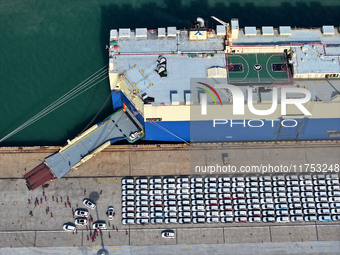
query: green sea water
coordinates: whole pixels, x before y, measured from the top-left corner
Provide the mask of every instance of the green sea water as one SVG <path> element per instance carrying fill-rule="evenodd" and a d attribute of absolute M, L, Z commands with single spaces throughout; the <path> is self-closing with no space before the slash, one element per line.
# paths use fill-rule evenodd
<path fill-rule="evenodd" d="M 235 17 L 240 19 L 240 27 L 270 25 L 274 26 L 287 25 L 302 27 L 319 27 L 323 25 L 340 25 L 340 2 L 335 0 L 313 1 L 249 1 L 243 0 L 233 1 L 211 0 L 207 1 L 189 0 L 160 1 L 150 0 L 117 1 L 113 0 L 0 0 L 0 139 L 12 131 L 99 69 L 107 64 L 108 58 L 105 46 L 108 42 L 110 29 L 122 27 L 134 28 L 139 27 L 156 28 L 162 26 L 176 26 L 180 28 L 187 27 L 188 22 L 198 16 L 210 20 L 210 25 L 217 25 L 209 17 L 213 15 L 227 21 Z M 112 112 L 111 100 L 106 100 L 110 94 L 108 78 L 84 93 L 3 142 L 0 146 L 29 145 L 63 145 L 66 140 L 75 136 L 87 126 L 100 109 L 102 110 L 92 124 L 100 121 Z"/>

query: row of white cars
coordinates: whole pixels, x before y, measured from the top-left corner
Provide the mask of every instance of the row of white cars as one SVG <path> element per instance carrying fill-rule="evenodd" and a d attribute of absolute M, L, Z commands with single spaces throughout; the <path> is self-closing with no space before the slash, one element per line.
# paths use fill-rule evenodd
<path fill-rule="evenodd" d="M 206 177 L 190 177 L 186 176 L 172 177 L 141 177 L 137 178 L 127 177 L 122 180 L 122 224 L 175 223 L 254 222 L 326 221 L 340 221 L 340 189 L 339 178 L 338 174 L 298 175 L 289 175 L 236 176 Z"/>

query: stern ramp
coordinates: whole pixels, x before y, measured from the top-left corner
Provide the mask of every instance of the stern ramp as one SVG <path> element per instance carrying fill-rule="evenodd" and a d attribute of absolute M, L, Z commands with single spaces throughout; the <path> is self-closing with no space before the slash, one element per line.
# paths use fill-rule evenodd
<path fill-rule="evenodd" d="M 124 109 L 119 110 L 103 121 L 93 126 L 72 140 L 68 140 L 68 144 L 60 149 L 58 152 L 46 158 L 43 164 L 50 169 L 51 177 L 46 181 L 46 175 L 40 175 L 45 180 L 39 181 L 34 183 L 39 183 L 41 185 L 32 185 L 29 178 L 26 178 L 25 176 L 30 176 L 30 172 L 34 172 L 36 179 L 39 175 L 39 171 L 40 165 L 29 172 L 24 176 L 27 182 L 27 187 L 30 189 L 35 189 L 55 177 L 59 179 L 68 173 L 70 170 L 75 169 L 85 162 L 110 145 L 118 141 L 125 139 L 132 143 L 143 137 L 144 131 L 143 126 L 127 107 Z M 132 137 L 131 134 L 138 132 L 139 135 Z"/>

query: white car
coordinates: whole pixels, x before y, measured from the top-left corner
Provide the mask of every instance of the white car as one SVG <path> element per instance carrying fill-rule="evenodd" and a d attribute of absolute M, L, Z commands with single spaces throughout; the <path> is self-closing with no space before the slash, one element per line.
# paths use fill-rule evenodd
<path fill-rule="evenodd" d="M 245 188 L 245 182 L 235 182 L 237 183 L 233 182 L 232 185 L 233 188 Z"/>
<path fill-rule="evenodd" d="M 314 215 L 308 215 L 304 217 L 304 221 L 308 222 L 311 221 L 316 221 L 317 219 L 318 218 Z"/>
<path fill-rule="evenodd" d="M 200 182 L 196 182 L 198 183 L 191 183 L 190 188 L 193 189 L 197 188 L 202 189 L 204 186 L 204 184 Z"/>
<path fill-rule="evenodd" d="M 220 205 L 231 205 L 232 204 L 232 200 L 230 199 L 220 199 L 219 202 Z"/>
<path fill-rule="evenodd" d="M 162 200 L 163 198 L 163 196 L 161 195 L 155 195 L 153 196 L 149 196 L 150 200 L 151 201 L 158 200 Z"/>
<path fill-rule="evenodd" d="M 290 192 L 299 192 L 300 191 L 300 187 L 298 186 L 289 186 L 291 187 L 287 187 L 287 191 Z"/>
<path fill-rule="evenodd" d="M 189 211 L 183 211 L 178 213 L 178 217 L 184 218 L 187 217 L 191 217 L 191 212 Z"/>
<path fill-rule="evenodd" d="M 277 186 L 279 187 L 274 187 L 273 190 L 273 192 L 286 192 L 286 188 L 281 186 Z"/>
<path fill-rule="evenodd" d="M 192 220 L 192 222 L 196 224 L 199 223 L 205 223 L 206 221 L 205 217 L 194 217 Z"/>
<path fill-rule="evenodd" d="M 291 222 L 302 222 L 303 220 L 303 216 L 291 216 L 290 219 Z"/>
<path fill-rule="evenodd" d="M 234 214 L 236 217 L 241 216 L 247 216 L 247 211 L 243 210 L 245 211 L 235 211 Z"/>
<path fill-rule="evenodd" d="M 210 206 L 206 206 L 205 209 L 205 210 L 210 211 L 218 211 L 219 209 L 220 208 L 216 205 L 208 205 Z"/>
<path fill-rule="evenodd" d="M 174 183 L 167 183 L 169 184 L 164 184 L 163 187 L 164 190 L 171 189 L 176 189 L 176 184 Z"/>
<path fill-rule="evenodd" d="M 242 176 L 234 176 L 236 177 L 232 177 L 232 182 L 244 182 L 245 180 L 246 179 Z"/>
<path fill-rule="evenodd" d="M 264 176 L 259 176 L 259 181 L 263 182 L 264 181 L 271 181 L 272 179 L 270 175 L 262 175 Z"/>
<path fill-rule="evenodd" d="M 288 216 L 289 214 L 288 210 L 277 210 L 276 213 L 277 216 Z"/>
<path fill-rule="evenodd" d="M 140 206 L 142 207 L 137 207 L 137 210 L 135 211 L 140 212 L 148 212 L 149 211 L 149 207 L 145 206 Z M 129 212 L 134 212 L 134 210 L 133 210 Z M 121 211 L 124 212 L 124 210 Z M 132 206 L 131 208 L 133 208 Z"/>
<path fill-rule="evenodd" d="M 203 194 L 203 192 L 204 194 L 203 189 L 199 188 L 194 188 L 196 189 L 192 189 L 190 190 L 191 194 L 196 194 L 200 193 Z"/>
<path fill-rule="evenodd" d="M 159 206 L 151 206 L 150 208 L 150 212 L 163 212 L 163 208 Z"/>
<path fill-rule="evenodd" d="M 191 206 L 179 206 L 178 209 L 178 211 L 191 211 Z"/>
<path fill-rule="evenodd" d="M 129 137 L 130 140 L 134 140 L 140 137 L 141 136 L 141 132 L 140 131 L 136 131 L 136 132 L 131 133 Z"/>
<path fill-rule="evenodd" d="M 294 216 L 297 215 L 303 215 L 303 213 L 301 209 L 292 209 L 294 210 L 290 210 L 289 213 Z"/>
<path fill-rule="evenodd" d="M 137 220 L 136 218 L 136 223 L 139 224 L 148 224 L 149 223 L 149 219 L 147 218 L 138 218 Z M 130 220 L 132 219 L 127 219 Z"/>
<path fill-rule="evenodd" d="M 208 217 L 207 219 L 206 217 L 206 222 L 209 223 L 218 223 L 219 221 L 219 217 Z"/>
<path fill-rule="evenodd" d="M 298 175 L 287 175 L 286 178 L 286 180 L 293 181 L 298 181 L 299 180 Z"/>
<path fill-rule="evenodd" d="M 178 206 L 190 205 L 191 204 L 190 200 L 182 200 L 178 201 Z"/>
<path fill-rule="evenodd" d="M 263 216 L 275 216 L 275 211 L 273 210 L 263 210 L 262 213 Z"/>
<path fill-rule="evenodd" d="M 148 190 L 148 185 L 146 184 L 139 184 L 141 185 L 136 185 L 136 189 L 139 190 Z"/>
<path fill-rule="evenodd" d="M 176 192 L 176 194 L 180 195 L 181 194 L 189 194 L 190 193 L 189 189 L 178 189 Z"/>
<path fill-rule="evenodd" d="M 136 183 L 137 185 L 142 184 L 148 184 L 148 178 L 146 177 L 140 177 L 136 179 Z"/>
<path fill-rule="evenodd" d="M 109 206 L 107 211 L 107 215 L 109 220 L 113 220 L 113 219 L 115 215 L 114 207 L 113 206 Z"/>
<path fill-rule="evenodd" d="M 191 183 L 202 183 L 203 182 L 203 178 L 199 177 L 192 177 L 191 179 Z"/>
<path fill-rule="evenodd" d="M 176 218 L 178 214 L 177 213 L 176 211 L 168 211 L 170 212 L 166 212 L 164 215 L 165 218 Z"/>
<path fill-rule="evenodd" d="M 204 200 L 191 200 L 191 204 L 194 206 L 199 205 L 204 205 Z"/>
<path fill-rule="evenodd" d="M 233 217 L 224 217 L 220 218 L 221 223 L 232 223 L 234 221 Z"/>
<path fill-rule="evenodd" d="M 166 177 L 163 179 L 163 183 L 166 184 L 172 183 L 176 183 L 176 179 L 173 177 Z"/>
<path fill-rule="evenodd" d="M 167 200 L 169 201 L 164 201 L 164 205 L 165 207 L 172 206 L 176 206 L 177 205 L 177 201 L 173 200 Z"/>
<path fill-rule="evenodd" d="M 260 204 L 248 204 L 247 209 L 250 210 L 257 210 L 261 209 L 260 206 Z"/>
<path fill-rule="evenodd" d="M 122 213 L 122 218 L 135 218 L 135 216 L 136 216 L 134 212 L 129 212 L 127 213 Z"/>
<path fill-rule="evenodd" d="M 179 177 L 178 176 L 177 181 L 178 184 L 185 183 L 189 183 L 189 177 L 185 176 L 181 176 L 183 177 Z"/>
<path fill-rule="evenodd" d="M 176 188 L 179 189 L 188 189 L 189 187 L 189 183 L 180 183 L 176 185 Z"/>
<path fill-rule="evenodd" d="M 83 226 L 88 224 L 88 222 L 86 218 L 82 217 L 77 217 L 79 218 L 75 218 L 75 225 L 83 225 Z"/>
<path fill-rule="evenodd" d="M 136 196 L 136 201 L 144 200 L 148 200 L 149 196 L 145 195 L 141 195 L 143 196 Z"/>
<path fill-rule="evenodd" d="M 218 178 L 218 182 L 221 182 L 219 183 L 224 182 L 230 182 L 231 178 L 229 177 L 220 177 Z"/>
<path fill-rule="evenodd" d="M 158 195 L 162 195 L 162 190 L 158 189 L 153 189 L 155 190 L 150 190 L 149 193 L 150 196 Z"/>
<path fill-rule="evenodd" d="M 299 181 L 297 180 L 290 180 L 292 181 L 288 181 L 286 182 L 287 186 L 298 186 L 299 185 Z"/>
<path fill-rule="evenodd" d="M 329 208 L 329 204 L 326 202 L 322 202 L 324 203 L 317 203 L 316 206 L 318 208 Z"/>
<path fill-rule="evenodd" d="M 312 176 L 310 175 L 300 175 L 299 178 L 300 181 L 305 180 L 311 180 L 312 178 Z"/>
<path fill-rule="evenodd" d="M 193 206 L 192 208 L 192 211 L 205 211 L 205 207 L 203 206 L 199 206 L 201 205 L 197 206 Z"/>
<path fill-rule="evenodd" d="M 184 218 L 179 218 L 178 222 L 181 224 L 186 224 L 191 223 L 191 218 L 186 218 L 188 217 Z"/>
<path fill-rule="evenodd" d="M 123 185 L 128 184 L 134 184 L 134 178 L 132 177 L 127 177 L 122 179 L 122 183 Z"/>
<path fill-rule="evenodd" d="M 139 200 L 141 201 L 137 201 L 136 205 L 139 207 L 144 206 L 149 206 L 149 203 L 150 202 L 143 200 Z M 133 202 L 132 205 L 133 206 L 134 206 L 134 202 L 132 201 L 126 201 L 129 202 Z M 155 202 L 153 201 L 151 202 L 150 203 L 151 204 L 153 202 Z"/>
<path fill-rule="evenodd" d="M 194 211 L 192 214 L 193 217 L 205 217 L 205 212 L 203 211 Z"/>
<path fill-rule="evenodd" d="M 74 215 L 78 217 L 88 217 L 89 215 L 89 213 L 87 209 L 82 208 L 78 208 L 77 210 L 76 208 Z"/>
<path fill-rule="evenodd" d="M 130 218 L 126 219 L 122 219 L 122 223 L 123 225 L 130 224 L 135 224 L 135 219 L 133 218 Z"/>
<path fill-rule="evenodd" d="M 153 218 L 150 220 L 151 224 L 162 224 L 163 222 L 163 218 Z"/>
<path fill-rule="evenodd" d="M 274 209 L 274 204 L 272 203 L 265 203 L 267 204 L 262 204 L 261 206 L 262 210 Z"/>
<path fill-rule="evenodd" d="M 143 195 L 148 195 L 148 190 L 137 190 L 135 194 L 138 196 Z"/>
<path fill-rule="evenodd" d="M 135 204 L 135 202 L 133 201 L 123 201 L 122 203 L 122 207 L 127 207 L 136 205 Z M 138 203 L 142 202 L 146 202 L 148 205 L 147 201 L 139 201 L 138 200 L 137 205 L 139 204 Z M 143 206 L 141 205 L 139 205 L 139 206 Z"/>
<path fill-rule="evenodd" d="M 277 223 L 288 223 L 290 221 L 288 216 L 279 216 L 281 217 L 277 217 L 276 220 Z"/>
<path fill-rule="evenodd" d="M 164 212 L 168 212 L 172 211 L 177 212 L 177 207 L 175 206 L 167 206 L 169 207 L 164 207 Z"/>
<path fill-rule="evenodd" d="M 217 178 L 215 177 L 208 177 L 204 178 L 204 180 L 206 183 L 211 182 L 215 182 L 216 183 L 217 182 Z"/>
<path fill-rule="evenodd" d="M 164 221 L 165 224 L 177 223 L 177 216 L 173 217 L 165 218 Z"/>
<path fill-rule="evenodd" d="M 235 217 L 234 219 L 236 223 L 244 223 L 248 222 L 248 221 L 247 217 Z"/>
<path fill-rule="evenodd" d="M 163 191 L 163 195 L 175 195 L 176 194 L 176 190 L 174 189 L 164 189 Z"/>
<path fill-rule="evenodd" d="M 165 238 L 175 238 L 175 232 L 172 230 L 165 230 L 163 231 L 162 232 L 162 237 Z"/>
<path fill-rule="evenodd" d="M 128 190 L 123 190 L 122 193 L 123 196 L 134 195 L 135 194 L 135 190 L 131 189 L 126 189 Z"/>
<path fill-rule="evenodd" d="M 257 216 L 261 216 L 261 211 L 259 210 L 251 210 L 253 211 L 248 211 L 248 215 L 253 217 Z"/>
<path fill-rule="evenodd" d="M 73 233 L 76 229 L 76 228 L 75 224 L 71 223 L 67 223 L 63 224 L 63 230 L 68 231 L 72 231 Z"/>
<path fill-rule="evenodd" d="M 162 184 L 162 178 L 160 177 L 154 177 L 150 178 L 150 181 L 149 181 L 151 185 L 156 184 Z"/>
<path fill-rule="evenodd" d="M 250 222 L 262 222 L 261 217 L 249 217 L 248 220 Z"/>
<path fill-rule="evenodd" d="M 234 213 L 231 211 L 221 211 L 219 215 L 221 218 L 228 217 L 233 217 Z"/>
<path fill-rule="evenodd" d="M 275 175 L 271 178 L 275 181 L 284 181 L 285 180 L 285 176 L 283 175 Z"/>
<path fill-rule="evenodd" d="M 98 221 L 96 222 L 95 222 L 92 224 L 92 228 L 95 229 L 106 229 L 107 227 L 105 221 Z"/>
<path fill-rule="evenodd" d="M 263 216 L 262 221 L 266 223 L 271 222 L 275 222 L 275 217 L 270 217 L 272 216 L 268 217 L 264 217 Z"/>
<path fill-rule="evenodd" d="M 141 212 L 136 214 L 136 218 L 149 218 L 149 213 L 147 212 Z"/>
<path fill-rule="evenodd" d="M 93 210 L 96 208 L 96 204 L 94 202 L 87 198 L 84 198 L 83 200 L 83 204 L 87 207 Z"/>
<path fill-rule="evenodd" d="M 134 190 L 134 186 L 135 187 L 133 184 L 124 184 L 126 185 L 122 185 L 122 190 Z"/>

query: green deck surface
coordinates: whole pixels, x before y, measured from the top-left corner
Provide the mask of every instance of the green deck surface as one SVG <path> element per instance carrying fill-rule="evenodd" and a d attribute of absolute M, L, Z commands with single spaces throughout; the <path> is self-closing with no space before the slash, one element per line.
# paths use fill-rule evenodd
<path fill-rule="evenodd" d="M 266 53 L 262 54 L 243 54 L 227 55 L 228 69 L 229 71 L 229 67 L 234 64 L 243 64 L 243 72 L 236 72 L 228 71 L 228 77 L 229 83 L 286 83 L 290 82 L 290 76 L 288 70 L 282 71 L 273 71 L 272 64 L 277 64 L 281 63 L 287 65 L 286 59 L 284 54 L 278 53 Z M 257 64 L 261 65 L 262 69 L 260 71 L 256 71 L 253 66 Z"/>

